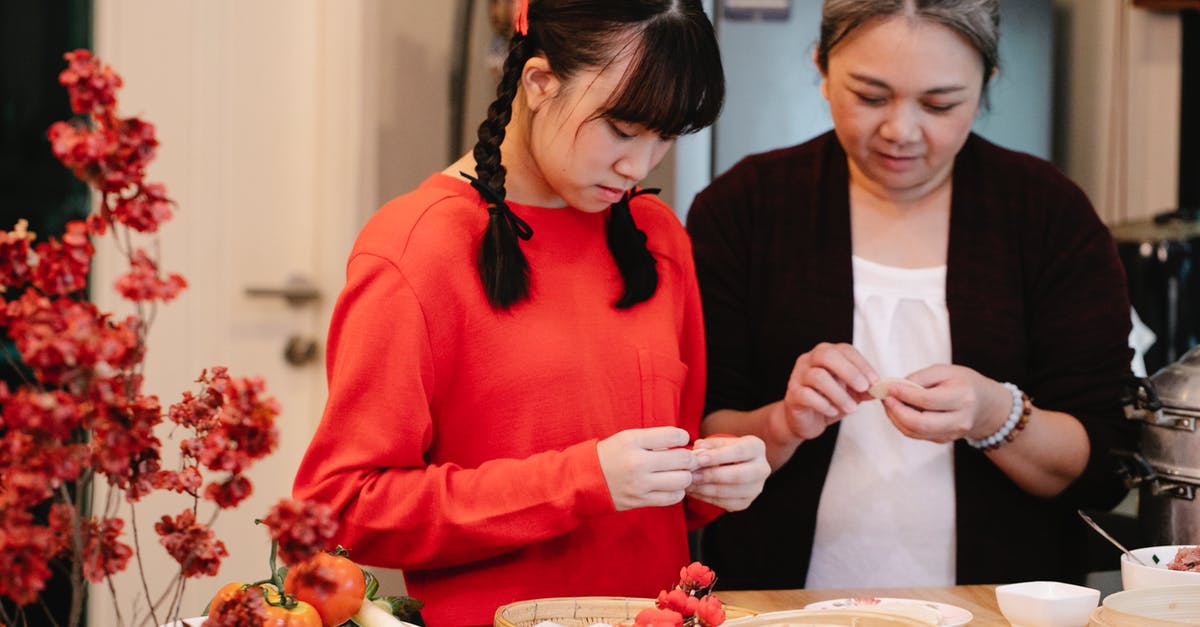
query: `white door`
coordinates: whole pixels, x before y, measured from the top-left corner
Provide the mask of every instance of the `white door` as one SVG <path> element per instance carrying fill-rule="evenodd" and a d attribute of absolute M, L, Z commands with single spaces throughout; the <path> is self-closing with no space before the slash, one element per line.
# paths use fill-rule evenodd
<path fill-rule="evenodd" d="M 365 216 L 375 209 L 375 169 L 365 120 L 372 119 L 373 100 L 365 97 L 369 59 L 363 58 L 370 4 L 296 0 L 96 0 L 96 53 L 124 78 L 118 114 L 139 116 L 155 125 L 160 146 L 148 180 L 163 182 L 177 205 L 174 218 L 161 230 L 161 262 L 165 271 L 182 273 L 191 284 L 178 300 L 159 308 L 148 342 L 146 391 L 158 395 L 164 407 L 179 400 L 204 368 L 224 364 L 234 376 L 260 375 L 282 406 L 280 448 L 250 474 L 255 494 L 238 508 L 221 513 L 214 527 L 231 552 L 217 577 L 192 580 L 180 605 L 183 616 L 199 615 L 207 600 L 225 581 L 266 578 L 269 541 L 266 529 L 254 524 L 281 497 L 288 496 L 297 464 L 320 416 L 325 394 L 323 345 L 330 309 L 341 285 L 346 254 Z M 157 595 L 179 570 L 159 544 L 152 525 L 163 515 L 177 515 L 191 504 L 181 495 L 157 495 L 137 504 L 136 519 L 151 593 Z M 101 240 L 92 295 L 102 308 L 123 315 L 128 309 L 111 288 L 116 275 L 124 271 L 110 240 Z M 282 288 L 293 277 L 308 280 L 321 294 L 316 302 L 294 307 L 279 298 L 247 296 L 247 288 Z M 129 624 L 134 603 L 146 614 L 133 562 L 118 581 L 118 601 L 125 624 Z M 111 624 L 113 597 L 104 584 L 91 589 L 92 625 Z M 291 338 L 319 345 L 319 356 L 305 364 L 288 364 L 283 351 Z M 173 464 L 178 438 L 165 443 L 167 464 Z M 199 520 L 206 520 L 212 505 L 201 502 Z M 97 507 L 107 498 L 100 488 Z"/>

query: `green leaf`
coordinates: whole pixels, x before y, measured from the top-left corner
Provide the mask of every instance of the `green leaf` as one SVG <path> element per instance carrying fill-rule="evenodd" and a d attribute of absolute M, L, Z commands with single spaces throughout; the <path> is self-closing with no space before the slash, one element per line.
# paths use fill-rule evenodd
<path fill-rule="evenodd" d="M 392 615 L 407 622 L 411 622 L 419 616 L 419 612 L 425 603 L 414 598 L 406 596 L 387 596 L 380 599 L 384 601 L 390 605 L 392 609 Z"/>
<path fill-rule="evenodd" d="M 1157 555 L 1153 554 L 1151 556 L 1154 563 L 1157 564 L 1160 562 L 1160 561 Z"/>
<path fill-rule="evenodd" d="M 362 569 L 365 578 L 366 584 L 365 598 L 372 600 L 374 599 L 378 592 L 379 582 L 375 576 L 369 571 Z"/>

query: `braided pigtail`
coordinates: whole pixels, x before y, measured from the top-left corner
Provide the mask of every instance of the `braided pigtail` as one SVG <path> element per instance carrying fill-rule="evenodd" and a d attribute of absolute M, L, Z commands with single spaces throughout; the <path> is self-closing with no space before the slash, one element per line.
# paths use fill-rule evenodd
<path fill-rule="evenodd" d="M 621 274 L 624 282 L 624 292 L 621 298 L 613 305 L 617 308 L 625 309 L 647 300 L 655 293 L 658 281 L 655 259 L 647 247 L 647 236 L 634 222 L 629 203 L 636 196 L 648 193 L 658 194 L 659 189 L 642 189 L 627 193 L 624 198 L 611 206 L 607 230 L 607 239 L 608 247 Z"/>
<path fill-rule="evenodd" d="M 504 65 L 502 77 L 497 88 L 497 97 L 489 107 L 486 120 L 478 127 L 478 140 L 473 150 L 476 176 L 472 183 L 489 204 L 489 221 L 481 242 L 477 264 L 477 269 L 488 300 L 495 308 L 506 309 L 529 296 L 529 264 L 519 245 L 518 238 L 529 239 L 532 233 L 528 226 L 513 214 L 504 201 L 506 168 L 501 164 L 500 146 L 505 136 L 505 129 L 512 116 L 512 107 L 526 58 L 525 36 L 517 34 L 514 38 Z"/>

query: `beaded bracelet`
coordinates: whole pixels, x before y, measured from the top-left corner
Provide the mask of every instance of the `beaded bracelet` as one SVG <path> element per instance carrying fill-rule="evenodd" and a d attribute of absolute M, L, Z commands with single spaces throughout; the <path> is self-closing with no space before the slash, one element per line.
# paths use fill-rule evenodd
<path fill-rule="evenodd" d="M 1032 412 L 1032 403 L 1028 396 L 1012 383 L 1002 383 L 1010 392 L 1012 396 L 1012 404 L 1009 416 L 1000 428 L 992 434 L 982 439 L 976 440 L 965 438 L 967 443 L 974 448 L 986 451 L 994 450 L 1005 444 L 1014 440 L 1018 432 L 1025 428 Z"/>

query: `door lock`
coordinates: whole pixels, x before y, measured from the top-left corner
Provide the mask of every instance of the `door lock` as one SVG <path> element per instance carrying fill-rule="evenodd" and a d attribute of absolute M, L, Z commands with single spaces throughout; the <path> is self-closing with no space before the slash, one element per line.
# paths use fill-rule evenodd
<path fill-rule="evenodd" d="M 319 347 L 317 341 L 312 338 L 304 338 L 298 335 L 293 335 L 288 338 L 284 351 L 285 360 L 291 365 L 296 366 L 304 366 L 316 360 L 319 352 Z"/>

